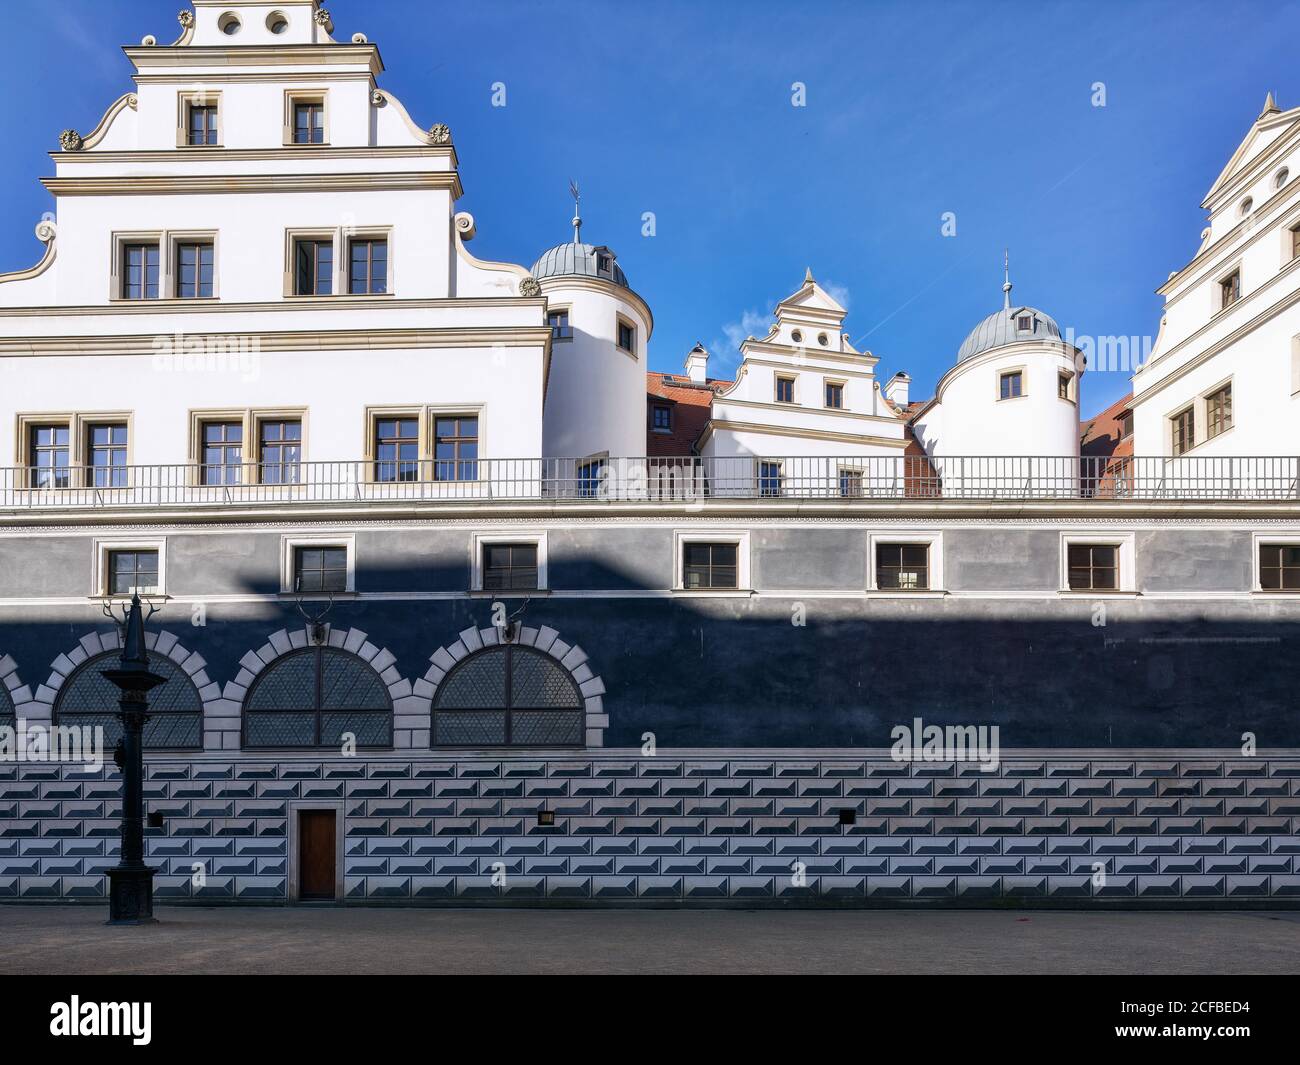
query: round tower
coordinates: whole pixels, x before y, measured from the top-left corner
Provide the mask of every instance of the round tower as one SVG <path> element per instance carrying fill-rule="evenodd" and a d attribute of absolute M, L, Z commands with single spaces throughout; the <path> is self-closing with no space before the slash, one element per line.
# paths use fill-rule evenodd
<path fill-rule="evenodd" d="M 552 353 L 544 407 L 543 452 L 547 458 L 632 458 L 644 455 L 646 448 L 646 388 L 647 346 L 654 325 L 649 306 L 632 290 L 612 248 L 581 242 L 581 219 L 574 214 L 574 241 L 548 249 L 530 270 L 547 300 L 552 332 Z"/>
<path fill-rule="evenodd" d="M 1077 493 L 1080 440 L 1078 396 L 1084 365 L 1080 351 L 1063 339 L 1057 321 L 1038 308 L 1013 303 L 1009 276 L 1003 287 L 1004 307 L 984 319 L 970 332 L 958 350 L 956 363 L 938 382 L 934 402 L 917 417 L 914 427 L 928 455 L 940 467 L 947 492 L 962 484 L 972 489 L 994 487 L 1014 492 L 1031 482 L 1037 491 L 1054 491 L 1057 485 L 1065 496 Z"/>

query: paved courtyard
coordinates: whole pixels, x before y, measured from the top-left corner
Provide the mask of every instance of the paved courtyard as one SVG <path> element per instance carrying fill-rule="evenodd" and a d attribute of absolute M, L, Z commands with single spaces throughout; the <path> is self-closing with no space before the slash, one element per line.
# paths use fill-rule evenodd
<path fill-rule="evenodd" d="M 1088 973 L 1101 974 L 1300 973 L 1300 912 L 1133 912 L 867 911 L 609 910 L 286 908 L 159 908 L 160 924 L 139 928 L 107 928 L 105 907 L 0 905 L 0 974 L 152 973 L 539 973 Z"/>

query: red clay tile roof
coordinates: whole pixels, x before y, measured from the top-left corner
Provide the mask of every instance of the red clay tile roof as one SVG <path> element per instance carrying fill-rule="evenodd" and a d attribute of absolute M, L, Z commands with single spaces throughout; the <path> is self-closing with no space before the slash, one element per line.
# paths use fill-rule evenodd
<path fill-rule="evenodd" d="M 710 419 L 712 399 L 716 392 L 731 385 L 732 381 L 710 379 L 703 385 L 693 384 L 682 374 L 647 373 L 647 395 L 648 417 L 646 456 L 651 457 L 674 456 L 688 456 L 694 453 L 693 448 Z M 671 430 L 667 433 L 653 430 L 653 405 L 666 403 L 672 408 Z"/>
<path fill-rule="evenodd" d="M 1130 392 L 1081 426 L 1081 455 L 1086 456 L 1111 457 L 1120 458 L 1133 456 L 1133 440 L 1131 435 L 1124 437 L 1123 432 L 1123 418 L 1131 406 L 1133 397 Z"/>

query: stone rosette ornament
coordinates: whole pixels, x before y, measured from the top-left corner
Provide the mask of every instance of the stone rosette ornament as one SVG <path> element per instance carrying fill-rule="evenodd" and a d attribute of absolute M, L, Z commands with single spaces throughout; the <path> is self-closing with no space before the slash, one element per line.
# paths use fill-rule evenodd
<path fill-rule="evenodd" d="M 186 9 L 179 12 L 177 16 L 178 21 L 183 30 L 190 30 L 194 24 L 194 13 L 190 10 Z"/>
<path fill-rule="evenodd" d="M 522 297 L 529 298 L 534 298 L 541 295 L 541 287 L 538 281 L 532 276 L 527 276 L 520 281 L 519 286 L 519 292 Z"/>
<path fill-rule="evenodd" d="M 80 151 L 84 144 L 83 138 L 75 129 L 65 129 L 60 135 L 59 140 L 62 150 L 66 152 L 73 152 Z"/>
<path fill-rule="evenodd" d="M 333 30 L 332 16 L 328 10 L 322 8 L 316 11 L 313 17 L 316 24 L 323 28 L 327 33 L 331 33 Z"/>
<path fill-rule="evenodd" d="M 431 127 L 428 134 L 431 143 L 435 145 L 448 145 L 451 141 L 451 134 L 449 126 L 443 123 L 438 123 Z"/>

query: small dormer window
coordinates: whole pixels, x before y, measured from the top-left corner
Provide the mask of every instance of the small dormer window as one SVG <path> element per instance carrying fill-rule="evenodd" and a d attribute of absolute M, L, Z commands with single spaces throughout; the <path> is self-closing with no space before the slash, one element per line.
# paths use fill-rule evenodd
<path fill-rule="evenodd" d="M 597 254 L 597 271 L 600 276 L 609 277 L 612 275 L 612 256 L 603 252 Z"/>
<path fill-rule="evenodd" d="M 1032 331 L 1033 325 L 1033 320 L 1031 315 L 1025 314 L 1017 316 L 1017 330 L 1021 332 L 1028 332 Z"/>

